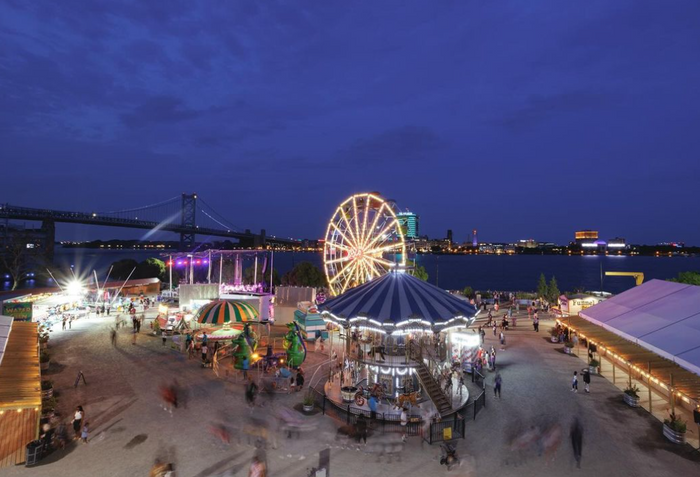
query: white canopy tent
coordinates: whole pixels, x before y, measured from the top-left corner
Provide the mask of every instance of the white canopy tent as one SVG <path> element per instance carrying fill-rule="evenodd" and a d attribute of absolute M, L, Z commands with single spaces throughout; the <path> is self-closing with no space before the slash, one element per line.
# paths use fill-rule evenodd
<path fill-rule="evenodd" d="M 689 285 L 659 280 L 651 280 L 643 284 L 580 312 L 581 317 L 676 363 L 680 366 L 700 376 L 700 286 Z"/>

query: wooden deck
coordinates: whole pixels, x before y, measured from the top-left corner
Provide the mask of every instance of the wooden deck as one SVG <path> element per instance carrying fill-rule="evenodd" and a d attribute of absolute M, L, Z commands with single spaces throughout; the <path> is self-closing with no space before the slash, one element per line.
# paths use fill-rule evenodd
<path fill-rule="evenodd" d="M 38 339 L 36 323 L 14 322 L 10 332 L 0 368 L 0 467 L 24 463 L 25 457 L 26 445 L 38 437 L 41 406 L 41 398 Z"/>

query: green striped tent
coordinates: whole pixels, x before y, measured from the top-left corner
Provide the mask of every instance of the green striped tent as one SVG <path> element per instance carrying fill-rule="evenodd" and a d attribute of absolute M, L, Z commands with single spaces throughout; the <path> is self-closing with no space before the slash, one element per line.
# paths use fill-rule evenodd
<path fill-rule="evenodd" d="M 225 323 L 240 323 L 245 322 L 258 321 L 258 313 L 256 309 L 246 302 L 240 301 L 215 301 L 206 305 L 199 310 L 196 319 L 197 323 L 213 325 L 222 325 Z"/>

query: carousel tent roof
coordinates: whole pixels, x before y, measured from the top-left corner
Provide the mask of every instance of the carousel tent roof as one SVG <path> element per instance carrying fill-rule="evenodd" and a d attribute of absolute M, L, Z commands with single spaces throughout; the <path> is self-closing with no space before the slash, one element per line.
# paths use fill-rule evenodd
<path fill-rule="evenodd" d="M 596 305 L 586 309 L 579 313 L 581 317 L 662 356 L 695 373 L 700 375 L 700 286 L 690 285 L 659 280 L 651 280 Z"/>
<path fill-rule="evenodd" d="M 198 312 L 196 317 L 196 321 L 203 324 L 219 325 L 230 322 L 244 322 L 257 321 L 258 317 L 258 313 L 256 309 L 248 303 L 241 301 L 233 301 L 221 300 L 219 301 L 214 301 L 202 307 Z"/>
<path fill-rule="evenodd" d="M 320 308 L 324 312 L 342 320 L 364 319 L 373 321 L 384 326 L 412 322 L 418 322 L 427 326 L 447 324 L 451 319 L 472 319 L 476 313 L 476 308 L 467 301 L 459 298 L 437 287 L 404 272 L 389 272 L 379 278 L 354 288 L 335 298 L 324 303 Z"/>

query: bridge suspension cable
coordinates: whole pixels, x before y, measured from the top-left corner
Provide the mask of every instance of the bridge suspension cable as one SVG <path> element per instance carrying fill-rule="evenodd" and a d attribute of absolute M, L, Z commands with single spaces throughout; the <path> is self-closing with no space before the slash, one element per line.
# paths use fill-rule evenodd
<path fill-rule="evenodd" d="M 164 201 L 153 204 L 148 205 L 134 208 L 120 210 L 116 211 L 101 212 L 97 212 L 102 215 L 108 215 L 125 214 L 125 213 L 142 211 L 148 209 L 154 208 L 168 204 L 172 202 L 181 200 L 179 196 L 175 196 L 175 197 L 168 199 Z"/>
<path fill-rule="evenodd" d="M 203 209 L 201 211 L 206 215 L 212 220 L 218 224 L 228 229 L 237 231 L 241 231 L 241 228 L 230 222 L 230 221 L 220 214 L 200 197 L 198 201 L 208 208 L 208 210 L 218 217 L 222 222 L 221 222 L 213 217 Z"/>

